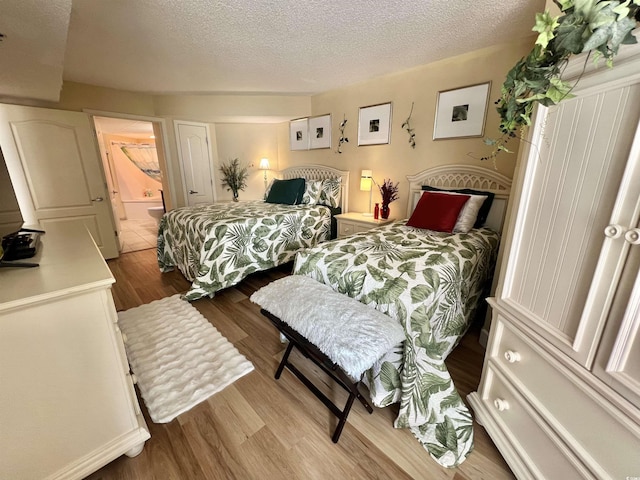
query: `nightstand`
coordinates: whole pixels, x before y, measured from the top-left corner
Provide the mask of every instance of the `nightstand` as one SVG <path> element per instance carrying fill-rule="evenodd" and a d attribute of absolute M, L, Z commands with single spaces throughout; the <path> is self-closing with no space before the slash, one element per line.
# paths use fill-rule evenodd
<path fill-rule="evenodd" d="M 363 232 L 375 227 L 388 224 L 394 221 L 394 219 L 380 219 L 376 220 L 371 216 L 365 216 L 361 213 L 349 212 L 351 213 L 340 214 L 335 216 L 337 223 L 337 237 L 342 238 L 355 233 Z"/>

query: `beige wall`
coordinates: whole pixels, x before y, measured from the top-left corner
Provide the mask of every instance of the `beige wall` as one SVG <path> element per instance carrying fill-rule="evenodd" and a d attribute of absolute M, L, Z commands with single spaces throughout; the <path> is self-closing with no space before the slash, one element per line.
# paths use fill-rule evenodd
<path fill-rule="evenodd" d="M 65 82 L 61 92 L 60 101 L 53 108 L 68 110 L 80 111 L 87 109 L 129 114 L 131 115 L 154 116 L 154 112 L 153 97 L 145 94 L 93 86 L 70 82 Z"/>
<path fill-rule="evenodd" d="M 154 115 L 166 119 L 170 129 L 168 133 L 174 178 L 179 179 L 175 182 L 176 206 L 181 206 L 185 204 L 180 174 L 177 147 L 173 127 L 173 120 L 183 120 L 207 123 L 213 136 L 212 145 L 217 145 L 217 151 L 212 152 L 214 177 L 214 185 L 218 200 L 227 200 L 231 198 L 231 193 L 224 190 L 220 184 L 219 173 L 220 162 L 237 157 L 244 164 L 254 163 L 256 167 L 251 170 L 247 188 L 241 194 L 242 199 L 259 199 L 263 197 L 264 191 L 263 172 L 256 172 L 260 158 L 266 155 L 273 165 L 277 165 L 278 158 L 277 135 L 277 125 L 291 118 L 310 115 L 311 107 L 310 97 L 289 95 L 245 95 L 203 94 L 201 95 L 173 95 L 153 97 Z"/>
<path fill-rule="evenodd" d="M 154 96 L 146 94 L 93 86 L 65 81 L 59 102 L 24 101 L 16 100 L 12 103 L 74 111 L 91 110 L 162 118 L 166 120 L 169 160 L 168 167 L 174 180 L 175 207 L 185 205 L 173 120 L 184 120 L 208 123 L 212 134 L 216 134 L 219 147 L 219 152 L 213 152 L 214 174 L 219 175 L 219 160 L 238 157 L 247 164 L 254 163 L 248 186 L 243 195 L 246 199 L 262 198 L 264 191 L 263 172 L 256 170 L 261 157 L 268 156 L 274 169 L 278 164 L 278 125 L 292 118 L 311 115 L 311 100 L 309 96 L 284 95 L 180 95 Z M 214 180 L 219 199 L 231 198 L 230 193 L 223 190 L 218 177 Z M 171 199 L 167 195 L 167 205 L 172 208 Z M 212 144 L 216 144 L 214 137 Z"/>
<path fill-rule="evenodd" d="M 377 182 L 387 178 L 400 182 L 400 199 L 392 205 L 392 216 L 401 217 L 406 213 L 407 191 L 406 175 L 413 174 L 434 165 L 449 163 L 470 163 L 493 168 L 492 163 L 476 160 L 490 151 L 480 138 L 433 141 L 432 136 L 437 95 L 441 91 L 491 81 L 492 85 L 484 136 L 496 136 L 499 119 L 492 102 L 498 97 L 506 73 L 517 60 L 530 51 L 534 36 L 510 45 L 496 46 L 310 97 L 290 95 L 176 95 L 158 96 L 65 82 L 58 104 L 39 103 L 39 106 L 79 111 L 86 109 L 163 118 L 167 121 L 169 152 L 174 180 L 177 206 L 184 205 L 172 120 L 177 119 L 208 123 L 217 140 L 217 150 L 214 154 L 214 172 L 218 174 L 219 162 L 237 157 L 246 164 L 254 164 L 247 189 L 242 193 L 245 199 L 261 198 L 264 192 L 263 173 L 257 169 L 257 162 L 266 154 L 275 170 L 298 164 L 324 164 L 351 171 L 350 208 L 353 212 L 368 210 L 368 194 L 359 191 L 359 177 L 361 169 L 372 169 Z M 288 120 L 295 118 L 332 113 L 332 149 L 291 152 L 289 148 Z M 392 128 L 390 144 L 358 147 L 357 141 L 359 107 L 392 101 Z M 512 176 L 516 154 L 500 154 L 496 163 L 498 170 L 508 176 Z M 415 106 L 411 120 L 416 136 L 416 149 L 410 149 L 407 132 L 400 127 L 409 113 L 413 101 Z M 335 153 L 339 124 L 344 115 L 348 120 L 345 134 L 349 139 L 341 154 Z M 230 198 L 229 192 L 222 190 L 217 177 L 216 188 L 220 199 Z"/>
<path fill-rule="evenodd" d="M 485 131 L 487 137 L 498 137 L 499 118 L 493 103 L 500 95 L 500 87 L 508 71 L 519 59 L 531 50 L 535 36 L 519 42 L 488 48 L 345 88 L 312 96 L 312 115 L 332 113 L 332 150 L 290 151 L 288 145 L 288 124 L 281 124 L 279 132 L 279 164 L 281 168 L 299 164 L 326 164 L 351 171 L 350 211 L 364 211 L 368 210 L 369 194 L 359 191 L 359 178 L 361 169 L 371 169 L 377 182 L 387 178 L 400 183 L 400 199 L 391 205 L 392 217 L 401 218 L 405 217 L 408 195 L 408 183 L 405 177 L 436 165 L 454 163 L 476 164 L 494 169 L 493 163 L 478 160 L 492 151 L 481 138 L 438 140 L 432 140 L 437 92 L 492 81 Z M 392 101 L 392 127 L 390 144 L 358 147 L 358 119 L 359 107 L 377 104 Z M 511 177 L 515 168 L 516 153 L 499 155 L 496 161 L 497 171 Z M 415 103 L 410 125 L 415 129 L 416 149 L 410 148 L 408 133 L 400 127 L 410 113 L 411 102 Z M 344 116 L 348 119 L 345 133 L 349 140 L 342 148 L 343 154 L 336 154 L 338 127 Z M 374 193 L 374 203 L 379 200 L 379 194 Z"/>
<path fill-rule="evenodd" d="M 0 97 L 2 103 L 31 106 L 73 111 L 81 111 L 85 109 L 145 116 L 154 116 L 153 96 L 141 93 L 125 91 L 70 82 L 64 82 L 62 88 L 59 102 L 50 102 L 38 100 Z"/>
<path fill-rule="evenodd" d="M 177 95 L 157 96 L 153 97 L 155 115 L 206 123 L 279 123 L 295 117 L 309 115 L 311 111 L 310 96 L 280 95 L 249 95 L 203 94 L 201 95 Z"/>
<path fill-rule="evenodd" d="M 247 180 L 247 188 L 238 196 L 242 200 L 253 200 L 262 199 L 264 195 L 264 171 L 259 170 L 260 159 L 264 157 L 269 158 L 271 169 L 278 170 L 278 124 L 216 124 L 215 129 L 217 141 L 218 161 L 214 163 L 214 168 L 217 198 L 221 200 L 228 200 L 232 198 L 232 194 L 221 187 L 219 167 L 221 162 L 227 162 L 235 158 L 239 159 L 241 165 L 249 166 L 249 176 Z M 267 172 L 269 180 L 273 178 L 272 172 Z"/>

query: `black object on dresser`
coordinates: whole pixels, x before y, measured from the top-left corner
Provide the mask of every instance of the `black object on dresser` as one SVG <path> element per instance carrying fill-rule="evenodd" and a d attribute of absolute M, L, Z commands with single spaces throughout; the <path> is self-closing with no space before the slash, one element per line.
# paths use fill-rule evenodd
<path fill-rule="evenodd" d="M 40 235 L 45 232 L 41 230 L 25 229 L 20 230 L 2 237 L 2 249 L 3 253 L 0 259 L 0 267 L 37 267 L 37 263 L 18 262 L 18 260 L 26 259 L 34 257 L 38 251 Z"/>

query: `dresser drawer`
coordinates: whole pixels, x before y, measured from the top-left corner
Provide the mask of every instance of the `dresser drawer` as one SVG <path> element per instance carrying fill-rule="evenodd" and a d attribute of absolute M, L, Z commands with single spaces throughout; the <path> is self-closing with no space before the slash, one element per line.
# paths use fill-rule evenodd
<path fill-rule="evenodd" d="M 581 453 L 582 459 L 599 478 L 623 478 L 640 473 L 638 426 L 631 423 L 594 389 L 507 321 L 497 314 L 495 336 L 490 349 L 490 364 L 495 364 L 523 394 L 530 404 L 547 422 L 557 434 Z M 603 432 L 608 440 L 604 441 Z"/>
<path fill-rule="evenodd" d="M 531 473 L 533 478 L 570 480 L 577 479 L 592 478 L 578 460 L 571 454 L 566 446 L 549 428 L 546 424 L 531 408 L 527 403 L 500 373 L 489 364 L 484 379 L 485 381 L 481 401 L 493 421 L 487 422 L 487 429 L 491 429 L 489 423 L 497 425 L 509 441 Z"/>
<path fill-rule="evenodd" d="M 362 231 L 357 229 L 357 224 L 352 222 L 340 221 L 338 223 L 338 237 L 342 237 L 346 236 Z"/>

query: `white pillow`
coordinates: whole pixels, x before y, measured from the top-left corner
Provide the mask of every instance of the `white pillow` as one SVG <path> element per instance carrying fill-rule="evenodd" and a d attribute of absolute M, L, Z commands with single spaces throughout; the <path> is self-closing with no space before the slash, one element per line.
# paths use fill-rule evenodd
<path fill-rule="evenodd" d="M 340 207 L 341 193 L 341 179 L 342 178 L 338 177 L 333 179 L 324 179 L 322 184 L 322 188 L 318 203 L 334 208 Z"/>
<path fill-rule="evenodd" d="M 443 193 L 451 195 L 469 195 L 469 198 L 459 213 L 456 223 L 453 229 L 453 233 L 468 233 L 473 228 L 477 218 L 478 213 L 484 202 L 488 197 L 484 195 L 471 195 L 462 193 L 442 191 L 438 189 L 437 193 Z"/>
<path fill-rule="evenodd" d="M 305 204 L 314 205 L 318 203 L 322 189 L 323 184 L 323 180 L 305 180 L 305 191 L 303 196 L 302 203 Z"/>

